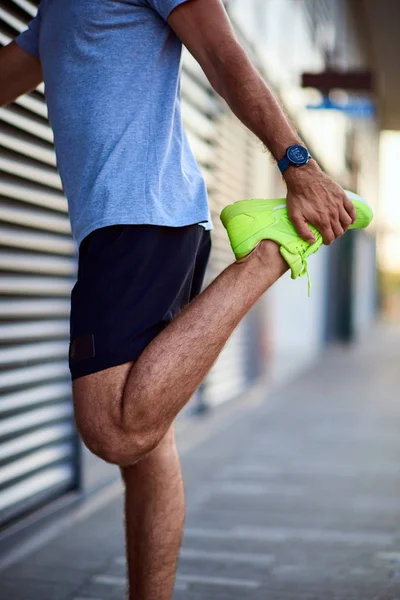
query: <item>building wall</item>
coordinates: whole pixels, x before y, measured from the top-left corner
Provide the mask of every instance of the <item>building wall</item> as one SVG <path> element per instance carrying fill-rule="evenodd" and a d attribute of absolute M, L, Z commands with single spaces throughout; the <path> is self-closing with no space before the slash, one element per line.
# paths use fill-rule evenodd
<path fill-rule="evenodd" d="M 333 65 L 343 68 L 365 67 L 366 63 L 355 30 L 355 26 L 345 0 L 230 0 L 228 9 L 245 34 L 251 38 L 268 81 L 272 85 L 317 161 L 339 184 L 363 195 L 375 209 L 378 202 L 378 127 L 375 119 L 357 120 L 339 112 L 307 110 L 307 105 L 320 104 L 322 97 L 318 91 L 301 89 L 301 76 L 304 71 L 323 71 L 327 53 Z M 340 339 L 340 331 L 330 338 L 326 333 L 340 327 L 340 323 L 329 323 L 333 313 L 328 309 L 330 303 L 336 304 L 334 296 L 342 294 L 341 285 L 329 284 L 336 274 L 331 271 L 336 262 L 335 249 L 323 248 L 309 260 L 312 283 L 311 299 L 307 299 L 307 286 L 304 280 L 294 282 L 285 276 L 269 293 L 266 302 L 267 339 L 270 352 L 270 371 L 274 377 L 285 376 L 313 360 L 329 339 Z M 374 318 L 374 293 L 372 281 L 368 285 L 364 282 L 375 274 L 373 227 L 369 237 L 358 238 L 352 256 L 346 258 L 346 252 L 341 252 L 339 258 L 353 261 L 354 284 L 346 299 L 349 309 L 354 308 L 356 330 L 369 325 Z M 270 178 L 273 183 L 271 193 L 280 196 L 285 191 L 277 178 Z M 360 288 L 365 285 L 366 298 L 360 295 Z"/>
<path fill-rule="evenodd" d="M 361 337 L 375 319 L 377 308 L 377 281 L 376 258 L 376 248 L 375 239 L 370 235 L 364 232 L 357 232 L 355 244 L 354 263 L 353 277 L 354 293 L 352 309 L 352 318 L 355 337 Z"/>
<path fill-rule="evenodd" d="M 70 236 L 66 202 L 56 170 L 52 134 L 48 124 L 42 85 L 0 112 L 0 227 L 2 235 L 0 286 L 0 412 L 0 521 L 18 517 L 28 509 L 42 505 L 57 495 L 78 487 L 80 483 L 78 446 L 73 430 L 70 387 L 67 364 L 69 297 L 76 270 L 76 252 Z M 324 318 L 326 306 L 326 282 L 329 272 L 329 251 L 323 249 L 309 261 L 313 295 L 307 299 L 307 281 L 284 278 L 259 303 L 233 334 L 202 388 L 202 401 L 211 406 L 230 400 L 246 389 L 270 364 L 276 376 L 287 376 L 314 358 L 324 343 Z M 251 57 L 277 92 L 317 158 L 342 182 L 356 181 L 346 162 L 348 131 L 354 125 L 341 115 L 312 114 L 304 108 L 310 96 L 298 87 L 302 69 L 322 68 L 323 58 L 313 26 L 314 11 L 304 9 L 311 4 L 295 0 L 232 0 L 231 8 L 239 35 Z M 213 91 L 197 63 L 187 52 L 183 60 L 182 94 L 183 117 L 191 144 L 208 184 L 211 212 L 214 222 L 213 249 L 206 282 L 217 276 L 234 258 L 219 218 L 221 208 L 235 200 L 256 197 L 283 197 L 284 189 L 278 170 L 254 136 L 243 127 Z M 38 1 L 7 0 L 0 8 L 0 43 L 4 45 L 21 31 L 35 12 Z M 372 304 L 361 292 L 372 287 L 371 244 L 360 238 L 356 260 L 365 267 L 357 274 L 357 328 L 365 327 L 373 314 Z M 360 152 L 359 187 L 370 190 L 372 164 L 366 165 Z M 319 5 L 324 19 L 331 19 L 332 2 Z M 374 139 L 374 129 L 364 130 L 360 145 Z M 340 23 L 343 1 L 334 14 Z M 91 477 L 99 483 L 102 474 Z"/>
<path fill-rule="evenodd" d="M 328 267 L 328 251 L 325 247 L 320 249 L 318 253 L 309 259 L 309 271 L 311 282 L 311 296 L 308 297 L 307 277 L 303 277 L 293 281 L 288 273 L 278 281 L 268 293 L 269 300 L 268 305 L 269 312 L 268 319 L 272 331 L 273 343 L 270 356 L 270 374 L 274 383 L 284 380 L 310 364 L 315 359 L 324 343 L 324 328 L 327 287 L 326 282 Z"/>

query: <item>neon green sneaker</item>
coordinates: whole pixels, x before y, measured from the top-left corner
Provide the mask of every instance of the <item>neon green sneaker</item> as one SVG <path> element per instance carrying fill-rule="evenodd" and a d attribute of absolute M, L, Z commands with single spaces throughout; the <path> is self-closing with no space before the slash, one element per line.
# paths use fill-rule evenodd
<path fill-rule="evenodd" d="M 291 269 L 292 279 L 302 276 L 307 275 L 309 280 L 307 258 L 316 252 L 323 243 L 322 235 L 310 224 L 310 228 L 315 236 L 316 242 L 311 244 L 303 240 L 298 234 L 287 213 L 286 199 L 254 199 L 235 202 L 224 209 L 221 214 L 221 220 L 228 233 L 232 248 L 237 260 L 245 257 L 253 251 L 260 241 L 267 239 L 274 241 L 279 245 L 281 254 Z M 360 196 L 346 190 L 346 194 L 355 206 L 357 215 L 355 223 L 350 226 L 351 229 L 364 228 L 369 225 L 373 217 L 372 209 Z M 310 292 L 310 279 L 309 281 L 309 294 Z"/>

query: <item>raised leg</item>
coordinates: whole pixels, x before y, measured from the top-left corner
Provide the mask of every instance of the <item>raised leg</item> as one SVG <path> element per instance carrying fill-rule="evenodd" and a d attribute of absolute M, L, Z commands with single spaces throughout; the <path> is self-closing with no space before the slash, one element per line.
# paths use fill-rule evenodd
<path fill-rule="evenodd" d="M 230 266 L 171 323 L 149 345 L 134 364 L 130 363 L 76 379 L 73 384 L 76 421 L 84 441 L 91 450 L 105 460 L 123 466 L 131 466 L 154 450 L 166 434 L 179 411 L 183 408 L 214 363 L 227 340 L 240 321 L 260 297 L 287 269 L 287 265 L 281 256 L 277 245 L 270 241 L 263 241 L 248 257 Z"/>

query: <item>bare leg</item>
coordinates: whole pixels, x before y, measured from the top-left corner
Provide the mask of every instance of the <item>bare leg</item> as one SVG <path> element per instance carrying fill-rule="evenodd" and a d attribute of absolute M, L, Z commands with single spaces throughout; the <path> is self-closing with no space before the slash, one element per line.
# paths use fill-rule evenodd
<path fill-rule="evenodd" d="M 212 366 L 227 340 L 240 321 L 260 297 L 288 268 L 276 244 L 270 241 L 263 241 L 247 258 L 230 266 L 164 330 L 152 341 L 134 364 L 130 363 L 103 371 L 75 380 L 73 387 L 77 425 L 87 446 L 105 460 L 123 466 L 132 465 L 153 450 L 163 438 L 177 415 L 190 398 Z"/>
<path fill-rule="evenodd" d="M 128 567 L 130 586 L 129 600 L 170 600 L 173 590 L 177 560 L 182 534 L 185 513 L 183 484 L 179 458 L 175 444 L 173 427 L 172 427 L 157 448 L 144 459 L 133 466 L 122 469 L 126 487 L 126 524 Z"/>

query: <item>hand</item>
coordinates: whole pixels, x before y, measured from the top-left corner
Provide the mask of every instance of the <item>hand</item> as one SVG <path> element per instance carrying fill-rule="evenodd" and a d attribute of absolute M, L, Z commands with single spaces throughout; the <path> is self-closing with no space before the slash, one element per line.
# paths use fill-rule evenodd
<path fill-rule="evenodd" d="M 307 223 L 310 223 L 320 232 L 326 245 L 330 244 L 346 232 L 348 228 L 356 220 L 356 212 L 353 204 L 347 197 L 343 189 L 327 176 L 313 160 L 305 166 L 296 168 L 291 166 L 285 173 L 285 178 L 287 185 L 287 204 L 289 217 L 295 226 L 297 231 L 302 238 L 310 243 L 315 243 L 315 238 Z"/>

